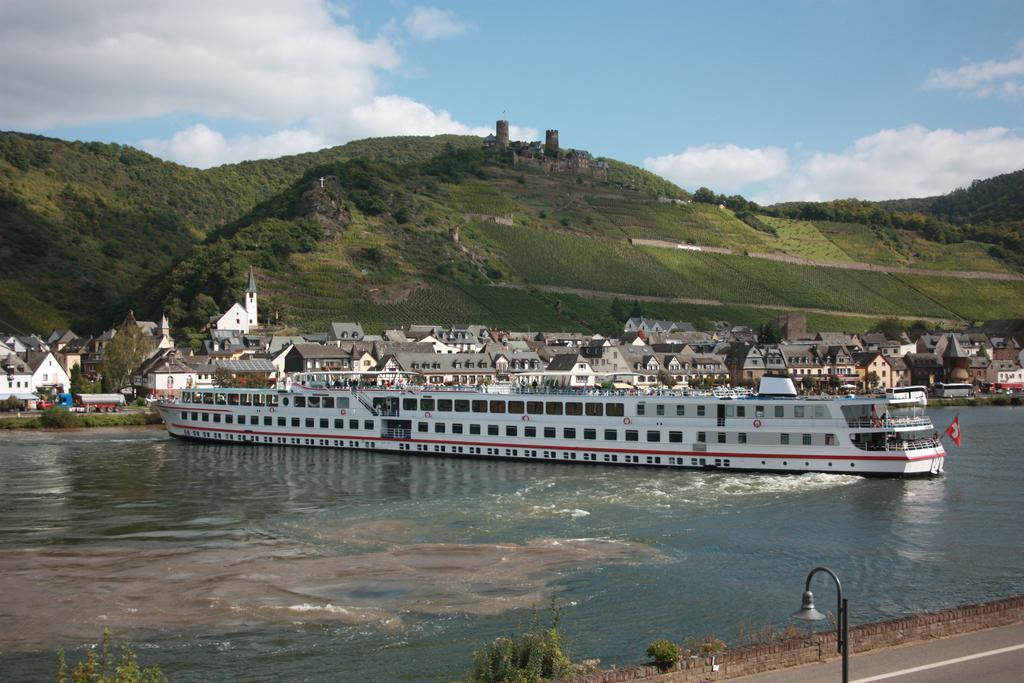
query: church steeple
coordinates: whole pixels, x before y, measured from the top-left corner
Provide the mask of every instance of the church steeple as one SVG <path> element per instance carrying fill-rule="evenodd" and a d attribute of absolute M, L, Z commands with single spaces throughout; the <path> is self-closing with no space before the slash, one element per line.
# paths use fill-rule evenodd
<path fill-rule="evenodd" d="M 254 270 L 250 265 L 245 302 L 245 307 L 247 314 L 248 322 L 248 326 L 250 330 L 258 326 L 258 302 Z"/>

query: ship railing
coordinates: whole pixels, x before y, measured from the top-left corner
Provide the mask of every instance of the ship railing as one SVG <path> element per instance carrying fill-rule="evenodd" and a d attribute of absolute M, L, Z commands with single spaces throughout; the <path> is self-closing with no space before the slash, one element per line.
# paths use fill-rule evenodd
<path fill-rule="evenodd" d="M 397 410 L 376 409 L 376 416 L 387 417 L 398 417 L 400 412 L 396 409 Z"/>
<path fill-rule="evenodd" d="M 936 438 L 922 438 L 924 439 L 904 440 L 896 440 L 883 443 L 871 443 L 863 444 L 861 447 L 868 451 L 880 451 L 897 452 L 938 448 L 940 441 Z"/>
<path fill-rule="evenodd" d="M 411 438 L 411 430 L 405 429 L 387 429 L 382 432 L 382 438 L 403 439 L 407 439 Z"/>
<path fill-rule="evenodd" d="M 932 427 L 932 423 L 929 417 L 892 417 L 880 418 L 861 417 L 846 420 L 849 428 L 885 428 L 908 427 Z"/>

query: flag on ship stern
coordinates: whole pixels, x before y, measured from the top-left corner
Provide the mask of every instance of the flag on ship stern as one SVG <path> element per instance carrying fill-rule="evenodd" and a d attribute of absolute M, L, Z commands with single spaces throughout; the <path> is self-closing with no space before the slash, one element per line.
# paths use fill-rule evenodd
<path fill-rule="evenodd" d="M 957 415 L 951 424 L 947 429 L 946 432 L 951 438 L 958 448 L 961 446 L 961 432 L 959 422 L 959 416 Z"/>

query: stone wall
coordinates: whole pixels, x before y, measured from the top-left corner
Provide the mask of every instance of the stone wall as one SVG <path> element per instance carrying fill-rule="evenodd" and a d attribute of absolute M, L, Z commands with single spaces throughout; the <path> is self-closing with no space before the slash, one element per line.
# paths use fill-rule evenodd
<path fill-rule="evenodd" d="M 647 683 L 703 683 L 722 680 L 838 658 L 834 631 L 727 650 L 714 658 L 719 670 L 714 671 L 711 657 L 696 657 L 684 659 L 676 669 L 661 674 L 654 666 L 637 666 L 611 670 L 565 679 L 562 683 L 622 683 L 641 680 Z M 849 629 L 851 653 L 855 653 L 1012 624 L 1024 621 L 1024 595 L 992 602 L 961 607 L 888 621 L 858 625 Z"/>

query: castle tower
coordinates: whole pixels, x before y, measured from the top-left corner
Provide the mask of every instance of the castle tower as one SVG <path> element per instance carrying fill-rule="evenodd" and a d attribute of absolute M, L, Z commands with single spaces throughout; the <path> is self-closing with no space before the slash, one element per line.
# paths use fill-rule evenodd
<path fill-rule="evenodd" d="M 546 130 L 545 145 L 545 155 L 553 157 L 557 157 L 559 152 L 559 146 L 558 129 Z"/>
<path fill-rule="evenodd" d="M 253 267 L 250 265 L 247 288 L 246 292 L 245 307 L 248 319 L 248 326 L 250 330 L 254 328 L 258 325 L 258 304 L 256 286 Z"/>
<path fill-rule="evenodd" d="M 509 122 L 506 120 L 498 120 L 496 123 L 496 145 L 499 150 L 503 150 L 507 149 L 509 142 Z"/>

